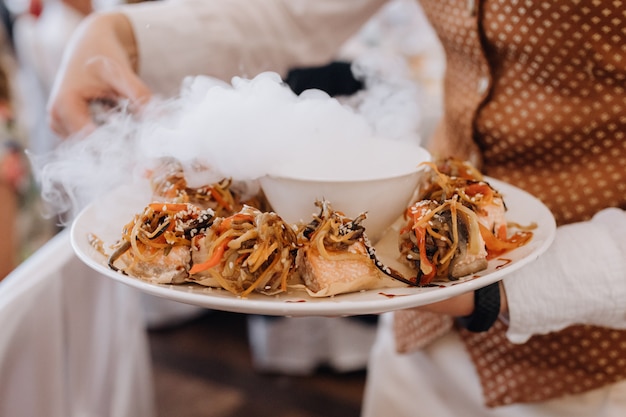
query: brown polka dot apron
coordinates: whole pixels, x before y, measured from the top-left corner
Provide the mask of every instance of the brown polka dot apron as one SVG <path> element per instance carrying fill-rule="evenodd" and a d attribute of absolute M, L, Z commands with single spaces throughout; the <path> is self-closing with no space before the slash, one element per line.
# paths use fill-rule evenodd
<path fill-rule="evenodd" d="M 479 164 L 484 173 L 523 188 L 542 200 L 553 211 L 559 225 L 590 219 L 593 214 L 606 207 L 626 207 L 626 1 L 609 0 L 536 1 L 530 0 L 422 0 L 421 4 L 438 34 L 446 51 L 445 112 L 433 141 L 433 153 L 438 156 L 456 155 Z M 485 403 L 489 406 L 538 401 L 585 392 L 626 378 L 626 331 L 590 326 L 572 326 L 562 331 L 533 337 L 525 344 L 512 344 L 505 338 L 506 325 L 499 321 L 489 332 L 481 333 L 459 332 L 475 365 L 482 385 Z M 450 321 L 439 320 L 439 327 L 415 310 L 397 312 L 395 326 L 397 347 L 400 352 L 418 348 L 452 326 Z M 423 331 L 414 332 L 422 323 Z"/>

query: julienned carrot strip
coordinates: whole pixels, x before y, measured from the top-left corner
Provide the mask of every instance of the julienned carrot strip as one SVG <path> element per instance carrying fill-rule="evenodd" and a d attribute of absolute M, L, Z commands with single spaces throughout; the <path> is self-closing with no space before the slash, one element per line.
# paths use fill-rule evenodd
<path fill-rule="evenodd" d="M 414 229 L 417 239 L 418 243 L 418 247 L 420 258 L 420 269 L 424 274 L 420 279 L 420 284 L 428 284 L 436 274 L 436 267 L 431 262 L 428 258 L 426 251 L 426 230 L 422 228 L 418 227 Z"/>
<path fill-rule="evenodd" d="M 506 224 L 502 224 L 497 228 L 496 232 L 496 236 L 500 239 L 503 240 L 507 238 L 507 226 Z"/>
<path fill-rule="evenodd" d="M 488 258 L 492 258 L 519 247 L 527 243 L 532 236 L 532 233 L 526 232 L 518 232 L 509 238 L 503 239 L 497 237 L 483 225 L 479 223 L 480 233 L 485 242 L 485 246 L 488 252 Z"/>
<path fill-rule="evenodd" d="M 230 228 L 233 221 L 244 220 L 254 221 L 254 217 L 252 215 L 243 213 L 238 213 L 231 216 L 224 218 L 220 224 L 219 225 L 219 230 L 220 232 L 226 230 Z"/>
<path fill-rule="evenodd" d="M 231 206 L 230 205 L 220 194 L 215 188 L 211 187 L 210 192 L 212 196 L 217 202 L 218 204 L 227 210 L 231 210 Z"/>
<path fill-rule="evenodd" d="M 465 192 L 468 196 L 474 196 L 478 194 L 481 194 L 486 197 L 491 197 L 493 194 L 493 190 L 489 186 L 489 185 L 485 183 L 480 182 L 478 183 L 472 183 L 463 188 Z"/>
<path fill-rule="evenodd" d="M 219 264 L 223 256 L 227 246 L 231 239 L 225 239 L 219 246 L 214 249 L 212 256 L 205 261 L 199 264 L 195 264 L 189 271 L 190 274 L 195 274 L 206 270 L 210 268 Z"/>
<path fill-rule="evenodd" d="M 155 202 L 157 203 L 150 203 L 149 206 L 152 210 L 157 211 L 159 212 L 164 211 L 176 212 L 185 210 L 188 208 L 187 204 L 181 203 L 161 203 Z"/>

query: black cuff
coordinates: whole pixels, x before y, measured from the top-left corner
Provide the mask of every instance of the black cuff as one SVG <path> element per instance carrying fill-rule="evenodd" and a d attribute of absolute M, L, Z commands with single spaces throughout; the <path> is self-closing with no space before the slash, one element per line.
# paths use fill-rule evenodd
<path fill-rule="evenodd" d="M 473 313 L 467 316 L 457 318 L 457 322 L 464 328 L 472 332 L 483 332 L 489 330 L 497 320 L 500 310 L 500 293 L 499 282 L 495 282 L 485 287 L 479 289 L 474 292 L 474 301 L 475 305 Z"/>

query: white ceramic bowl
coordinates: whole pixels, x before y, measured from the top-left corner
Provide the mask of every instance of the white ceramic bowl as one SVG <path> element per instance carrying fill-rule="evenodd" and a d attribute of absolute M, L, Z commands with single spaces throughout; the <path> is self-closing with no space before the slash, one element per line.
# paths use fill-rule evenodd
<path fill-rule="evenodd" d="M 323 157 L 307 155 L 306 160 L 290 162 L 275 168 L 271 174 L 260 179 L 261 186 L 273 209 L 286 221 L 291 223 L 304 222 L 308 223 L 319 210 L 315 205 L 315 201 L 325 199 L 331 203 L 333 209 L 341 211 L 350 217 L 355 217 L 364 212 L 368 213 L 364 224 L 368 236 L 374 243 L 401 216 L 414 194 L 424 170 L 420 163 L 430 160 L 430 155 L 424 148 L 412 144 L 392 142 L 372 143 L 359 149 L 353 154 L 334 153 Z"/>

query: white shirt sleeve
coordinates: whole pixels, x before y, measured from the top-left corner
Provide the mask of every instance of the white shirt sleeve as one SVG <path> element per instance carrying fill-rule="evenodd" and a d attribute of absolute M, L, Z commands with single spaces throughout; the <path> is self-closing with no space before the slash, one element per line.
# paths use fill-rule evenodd
<path fill-rule="evenodd" d="M 506 277 L 503 281 L 507 296 L 510 322 L 507 336 L 512 343 L 523 343 L 533 335 L 557 331 L 574 324 L 589 324 L 621 329 L 626 329 L 626 211 L 615 208 L 610 208 L 597 213 L 592 220 L 559 227 L 554 242 L 545 254 L 536 261 Z"/>
<path fill-rule="evenodd" d="M 131 5 L 120 8 L 131 19 L 139 49 L 139 75 L 155 91 L 165 93 L 176 93 L 184 76 L 203 74 L 229 81 L 235 75 L 252 77 L 263 71 L 274 71 L 284 75 L 290 67 L 322 64 L 332 59 L 344 42 L 360 28 L 388 0 L 267 0 L 263 1 L 241 0 L 165 0 Z"/>

